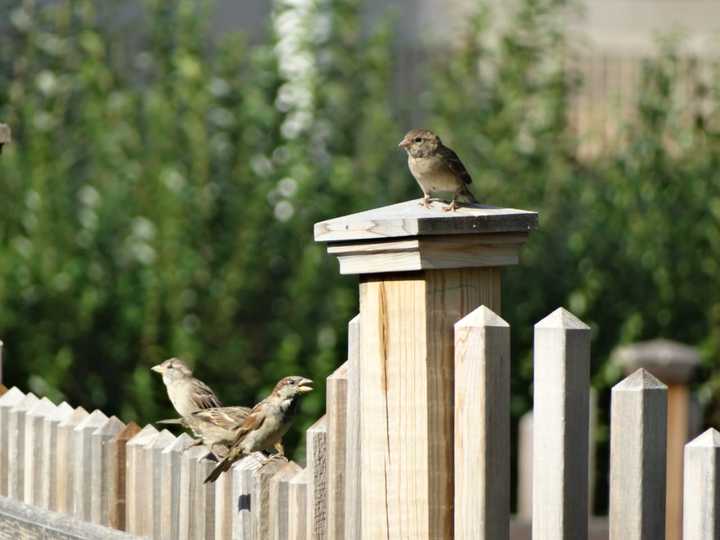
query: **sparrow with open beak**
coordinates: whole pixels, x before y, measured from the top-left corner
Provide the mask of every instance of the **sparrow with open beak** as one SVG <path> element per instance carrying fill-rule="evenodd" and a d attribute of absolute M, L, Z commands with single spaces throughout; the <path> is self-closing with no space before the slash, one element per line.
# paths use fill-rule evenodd
<path fill-rule="evenodd" d="M 213 482 L 224 472 L 230 469 L 234 462 L 254 452 L 267 452 L 281 442 L 282 438 L 288 430 L 296 414 L 300 396 L 312 390 L 312 380 L 297 376 L 290 376 L 282 379 L 278 382 L 270 395 L 255 406 L 250 413 L 238 427 L 235 438 L 226 457 L 217 465 L 206 479 L 204 483 Z"/>
<path fill-rule="evenodd" d="M 170 400 L 175 409 L 180 416 L 185 417 L 198 410 L 223 406 L 213 391 L 204 383 L 194 377 L 192 372 L 186 364 L 177 358 L 171 358 L 153 367 L 152 370 L 161 374 Z"/>
<path fill-rule="evenodd" d="M 407 133 L 399 145 L 407 152 L 409 169 L 421 188 L 424 196 L 421 203 L 426 209 L 430 207 L 431 195 L 438 193 L 452 193 L 451 203 L 443 210 L 454 211 L 458 208 L 458 199 L 465 203 L 476 203 L 476 199 L 467 186 L 472 182 L 472 178 L 455 152 L 451 149 L 443 145 L 439 137 L 431 131 L 426 129 L 413 129 Z"/>

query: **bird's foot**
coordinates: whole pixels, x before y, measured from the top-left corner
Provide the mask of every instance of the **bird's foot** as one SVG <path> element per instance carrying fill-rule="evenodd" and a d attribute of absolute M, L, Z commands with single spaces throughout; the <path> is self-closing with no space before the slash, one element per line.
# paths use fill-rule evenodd
<path fill-rule="evenodd" d="M 419 203 L 419 205 L 429 209 L 431 208 L 431 199 L 430 197 L 426 195 L 427 196 L 423 197 Z"/>
<path fill-rule="evenodd" d="M 456 201 L 454 199 L 449 205 L 443 208 L 443 211 L 449 212 L 453 212 L 457 210 L 459 207 Z"/>

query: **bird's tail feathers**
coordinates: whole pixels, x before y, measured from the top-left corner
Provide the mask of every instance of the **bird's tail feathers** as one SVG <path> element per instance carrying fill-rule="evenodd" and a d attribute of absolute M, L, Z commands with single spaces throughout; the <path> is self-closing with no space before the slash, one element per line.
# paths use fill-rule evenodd
<path fill-rule="evenodd" d="M 183 419 L 181 418 L 176 418 L 174 419 L 167 419 L 156 421 L 155 424 L 168 425 L 179 425 L 183 424 Z"/>
<path fill-rule="evenodd" d="M 229 470 L 233 462 L 228 456 L 224 459 L 215 467 L 204 481 L 204 484 L 211 482 L 215 482 L 223 472 Z"/>
<path fill-rule="evenodd" d="M 464 185 L 458 196 L 458 201 L 466 204 L 473 203 L 477 203 L 478 201 L 474 195 L 469 189 L 468 187 Z"/>

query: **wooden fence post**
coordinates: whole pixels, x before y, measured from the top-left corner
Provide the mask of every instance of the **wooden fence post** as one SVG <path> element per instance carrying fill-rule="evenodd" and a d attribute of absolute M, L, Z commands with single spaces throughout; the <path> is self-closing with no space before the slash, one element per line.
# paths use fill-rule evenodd
<path fill-rule="evenodd" d="M 111 525 L 110 516 L 112 506 L 116 504 L 117 488 L 117 471 L 114 466 L 118 461 L 111 459 L 112 445 L 112 440 L 125 429 L 125 425 L 117 417 L 113 416 L 91 433 L 91 483 L 90 487 L 91 505 L 91 518 L 92 522 L 106 526 Z"/>
<path fill-rule="evenodd" d="M 667 437 L 666 497 L 666 540 L 681 540 L 683 523 L 683 457 L 684 445 L 695 433 L 690 433 L 690 395 L 688 385 L 700 360 L 698 352 L 693 348 L 683 344 L 664 339 L 657 339 L 618 347 L 612 354 L 613 361 L 624 369 L 625 373 L 629 374 L 640 368 L 646 369 L 668 386 L 668 395 L 667 414 L 668 418 Z"/>
<path fill-rule="evenodd" d="M 345 540 L 345 473 L 347 465 L 347 415 L 348 403 L 347 399 L 349 362 L 345 362 L 331 375 L 327 379 L 326 395 L 327 437 L 327 540 Z"/>
<path fill-rule="evenodd" d="M 665 452 L 667 417 L 667 387 L 643 368 L 633 374 L 612 388 L 611 417 L 610 509 L 609 516 L 610 540 L 663 540 L 665 536 Z"/>
<path fill-rule="evenodd" d="M 506 322 L 485 306 L 480 306 L 455 324 L 455 385 L 454 448 L 455 485 L 454 500 L 454 538 L 460 540 L 491 540 L 509 537 L 510 502 L 510 329 Z"/>
<path fill-rule="evenodd" d="M 235 477 L 232 470 L 222 475 L 214 482 L 215 490 L 215 522 L 214 526 L 215 532 L 215 540 L 232 540 L 233 501 L 233 484 Z"/>
<path fill-rule="evenodd" d="M 193 439 L 186 433 L 182 433 L 174 441 L 162 451 L 161 460 L 162 473 L 160 496 L 161 540 L 175 540 L 180 537 L 179 526 L 180 490 L 181 462 L 183 452 L 193 444 Z"/>
<path fill-rule="evenodd" d="M 79 424 L 88 416 L 88 412 L 82 407 L 78 407 L 58 425 L 57 440 L 57 456 L 56 483 L 57 491 L 56 495 L 57 507 L 57 511 L 69 514 L 73 513 L 74 506 L 73 501 L 74 489 L 74 480 L 75 476 L 74 471 L 75 462 L 74 455 L 74 447 L 75 439 L 74 428 Z"/>
<path fill-rule="evenodd" d="M 532 540 L 586 540 L 588 536 L 588 446 L 590 335 L 590 328 L 564 308 L 560 308 L 535 325 L 534 348 L 534 430 Z"/>
<path fill-rule="evenodd" d="M 720 538 L 720 433 L 716 429 L 710 428 L 685 446 L 684 518 L 683 531 L 685 540 L 716 540 Z"/>
<path fill-rule="evenodd" d="M 195 469 L 196 478 L 195 483 L 196 489 L 194 511 L 196 518 L 194 522 L 193 534 L 193 538 L 213 540 L 215 534 L 214 529 L 215 522 L 214 518 L 215 510 L 215 485 L 212 483 L 203 483 L 218 462 L 213 459 L 208 459 L 208 453 L 207 449 L 203 448 L 204 452 L 200 454 L 196 462 Z"/>
<path fill-rule="evenodd" d="M 147 473 L 145 488 L 149 496 L 149 500 L 146 506 L 146 511 L 143 529 L 145 534 L 149 537 L 159 539 L 161 536 L 161 523 L 162 519 L 161 508 L 162 503 L 161 499 L 162 495 L 163 475 L 163 451 L 172 446 L 177 440 L 169 430 L 162 430 L 154 439 L 151 443 L 143 447 L 145 454 Z"/>
<path fill-rule="evenodd" d="M 127 461 L 126 444 L 141 431 L 139 426 L 134 422 L 129 422 L 126 427 L 107 443 L 109 447 L 107 454 L 107 467 L 111 480 L 109 508 L 109 526 L 121 530 L 126 530 L 126 515 Z"/>
<path fill-rule="evenodd" d="M 0 496 L 8 496 L 9 471 L 10 465 L 10 448 L 9 444 L 10 436 L 10 411 L 24 398 L 24 394 L 16 387 L 13 387 L 0 397 Z"/>
<path fill-rule="evenodd" d="M 252 495 L 253 483 L 252 474 L 260 465 L 257 456 L 253 454 L 244 458 L 235 464 L 231 470 L 233 477 L 233 503 L 234 507 L 233 518 L 233 540 L 253 540 L 253 518 Z"/>
<path fill-rule="evenodd" d="M 270 503 L 270 487 L 272 477 L 286 464 L 281 460 L 274 460 L 264 464 L 259 468 L 253 471 L 253 487 L 251 495 L 251 502 L 253 521 L 253 540 L 272 540 L 273 536 L 272 525 L 273 520 L 272 518 L 273 510 Z"/>
<path fill-rule="evenodd" d="M 207 454 L 207 448 L 196 446 L 184 451 L 181 457 L 179 522 L 179 540 L 195 540 L 194 532 L 197 527 L 196 522 L 200 517 L 195 515 L 196 501 L 199 489 L 197 485 L 197 475 L 195 472 L 198 460 Z"/>
<path fill-rule="evenodd" d="M 518 452 L 517 489 L 517 515 L 518 519 L 529 524 L 532 518 L 532 471 L 533 449 L 533 413 L 531 409 L 520 418 L 518 426 Z"/>
<path fill-rule="evenodd" d="M 308 531 L 307 536 L 308 540 L 325 540 L 327 532 L 327 510 L 328 506 L 327 497 L 327 417 L 323 416 L 306 430 L 306 454 L 308 477 L 307 508 L 308 514 L 307 521 Z"/>
<path fill-rule="evenodd" d="M 345 497 L 345 533 L 343 539 L 348 540 L 361 540 L 361 534 L 361 437 L 360 368 L 361 364 L 360 341 L 360 316 L 356 315 L 348 325 L 347 413 L 346 432 Z"/>
<path fill-rule="evenodd" d="M 453 324 L 481 304 L 500 312 L 500 267 L 518 263 L 518 251 L 537 222 L 536 212 L 475 206 L 461 208 L 456 212 L 443 212 L 436 202 L 431 209 L 422 208 L 416 200 L 321 222 L 315 225 L 315 241 L 328 243 L 328 252 L 338 256 L 341 274 L 360 274 L 360 324 L 362 359 L 361 379 L 362 535 L 365 540 L 430 538 L 448 540 L 452 537 L 453 459 Z"/>
<path fill-rule="evenodd" d="M 108 419 L 106 415 L 99 410 L 95 410 L 74 428 L 74 435 L 73 458 L 75 462 L 74 468 L 73 499 L 73 514 L 79 519 L 85 521 L 91 521 L 92 469 L 92 453 L 93 432 L 106 423 Z"/>
<path fill-rule="evenodd" d="M 42 479 L 41 475 L 44 468 L 44 459 L 45 455 L 43 449 L 45 419 L 52 416 L 56 410 L 56 406 L 44 396 L 27 412 L 25 432 L 25 458 L 24 468 L 25 472 L 24 481 L 24 503 L 32 505 L 41 506 L 41 499 Z"/>
<path fill-rule="evenodd" d="M 288 540 L 306 540 L 307 536 L 307 502 L 308 480 L 308 473 L 307 469 L 303 469 L 290 479 L 288 494 L 288 511 L 289 515 L 288 530 Z"/>
<path fill-rule="evenodd" d="M 125 495 L 126 501 L 126 529 L 129 533 L 137 535 L 142 534 L 145 504 L 147 496 L 147 472 L 144 462 L 143 447 L 154 440 L 159 432 L 151 425 L 147 425 L 131 439 L 126 443 L 126 491 Z"/>
<path fill-rule="evenodd" d="M 295 463 L 290 461 L 280 467 L 279 471 L 270 479 L 270 495 L 269 502 L 272 514 L 272 540 L 286 540 L 289 538 L 290 506 L 290 480 L 300 472 L 301 468 Z"/>
<path fill-rule="evenodd" d="M 11 464 L 9 470 L 8 496 L 18 501 L 24 501 L 25 462 L 26 424 L 27 412 L 35 406 L 39 400 L 34 394 L 29 393 L 10 410 L 9 421 L 9 428 L 10 432 L 9 443 L 9 458 Z"/>
<path fill-rule="evenodd" d="M 43 454 L 41 476 L 41 497 L 40 504 L 43 508 L 54 511 L 57 510 L 57 495 L 58 437 L 59 425 L 73 414 L 74 409 L 68 404 L 64 401 L 56 407 L 52 415 L 44 419 L 45 424 L 43 432 Z"/>

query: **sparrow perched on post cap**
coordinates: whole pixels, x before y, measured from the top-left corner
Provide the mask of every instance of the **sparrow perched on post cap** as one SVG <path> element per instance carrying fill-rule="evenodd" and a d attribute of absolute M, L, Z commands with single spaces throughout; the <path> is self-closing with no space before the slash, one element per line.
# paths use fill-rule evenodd
<path fill-rule="evenodd" d="M 198 410 L 223 406 L 213 391 L 203 382 L 193 377 L 193 373 L 187 365 L 178 358 L 171 358 L 153 367 L 152 370 L 161 374 L 170 400 L 179 415 L 185 417 Z"/>
<path fill-rule="evenodd" d="M 224 472 L 230 469 L 233 463 L 245 456 L 258 451 L 268 451 L 281 442 L 282 438 L 288 430 L 296 413 L 300 397 L 313 389 L 311 379 L 296 376 L 290 376 L 282 379 L 278 382 L 270 395 L 255 406 L 236 431 L 236 437 L 226 457 L 217 465 L 203 483 L 214 482 Z"/>
<path fill-rule="evenodd" d="M 472 178 L 455 152 L 451 149 L 443 145 L 439 137 L 431 131 L 426 129 L 413 129 L 407 133 L 399 145 L 407 152 L 409 169 L 420 186 L 424 196 L 421 203 L 425 208 L 430 208 L 430 198 L 433 193 L 444 192 L 453 194 L 451 202 L 444 210 L 449 211 L 455 211 L 458 207 L 457 202 L 460 197 L 464 203 L 476 203 L 476 199 L 467 186 L 472 182 Z"/>

